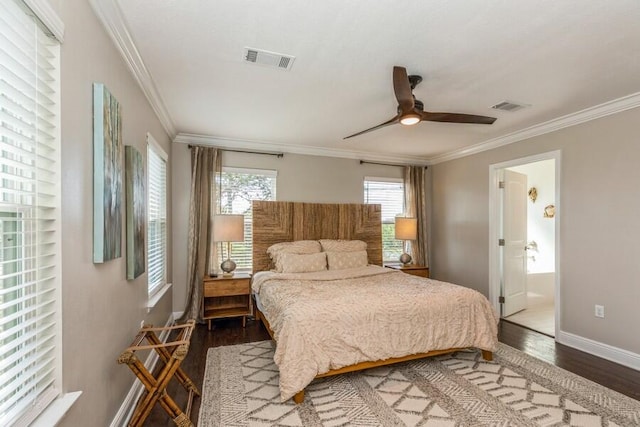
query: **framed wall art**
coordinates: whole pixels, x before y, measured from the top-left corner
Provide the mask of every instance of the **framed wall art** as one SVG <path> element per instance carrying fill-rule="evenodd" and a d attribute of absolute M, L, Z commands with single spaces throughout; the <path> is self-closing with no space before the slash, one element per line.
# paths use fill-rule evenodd
<path fill-rule="evenodd" d="M 118 102 L 102 83 L 94 83 L 93 87 L 94 139 L 94 244 L 93 259 L 94 263 L 100 263 L 113 259 L 121 257 L 122 221 L 122 170 L 123 148 L 122 137 L 121 108 Z"/>
<path fill-rule="evenodd" d="M 146 266 L 145 254 L 146 218 L 146 183 L 143 159 L 139 151 L 132 146 L 125 146 L 125 169 L 126 241 L 127 279 L 132 280 L 144 273 Z"/>

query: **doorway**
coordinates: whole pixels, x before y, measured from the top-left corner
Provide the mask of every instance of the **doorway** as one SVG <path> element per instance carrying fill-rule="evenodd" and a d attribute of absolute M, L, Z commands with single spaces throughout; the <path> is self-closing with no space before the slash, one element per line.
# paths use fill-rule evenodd
<path fill-rule="evenodd" d="M 501 318 L 554 337 L 559 329 L 559 264 L 558 213 L 560 152 L 552 152 L 490 166 L 491 189 L 490 224 L 491 241 L 490 256 L 490 298 Z"/>

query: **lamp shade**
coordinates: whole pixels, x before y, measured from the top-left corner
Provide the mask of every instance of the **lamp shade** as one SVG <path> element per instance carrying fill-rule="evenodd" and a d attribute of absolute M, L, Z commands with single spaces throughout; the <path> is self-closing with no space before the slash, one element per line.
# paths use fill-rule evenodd
<path fill-rule="evenodd" d="M 215 215 L 214 219 L 213 236 L 215 242 L 239 242 L 244 241 L 244 215 Z"/>
<path fill-rule="evenodd" d="M 416 240 L 417 236 L 417 218 L 397 217 L 395 219 L 395 238 L 399 240 Z"/>

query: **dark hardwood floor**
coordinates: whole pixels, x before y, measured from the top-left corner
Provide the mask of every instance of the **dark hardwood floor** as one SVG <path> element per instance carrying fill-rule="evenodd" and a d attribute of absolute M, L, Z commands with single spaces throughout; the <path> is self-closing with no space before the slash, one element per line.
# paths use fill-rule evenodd
<path fill-rule="evenodd" d="M 543 360 L 610 388 L 640 401 L 640 372 L 556 343 L 553 338 L 502 320 L 499 326 L 499 338 L 501 342 Z M 193 335 L 189 353 L 181 366 L 201 390 L 203 380 L 207 350 L 211 347 L 230 345 L 269 339 L 268 334 L 260 322 L 248 320 L 246 328 L 242 328 L 241 319 L 226 319 L 215 321 L 210 332 L 205 325 L 198 325 Z M 173 422 L 157 404 L 145 424 L 149 426 L 175 426 Z M 185 405 L 187 392 L 173 379 L 167 391 L 182 409 Z M 192 421 L 196 426 L 201 399 L 195 397 L 191 417 Z"/>
<path fill-rule="evenodd" d="M 525 328 L 507 321 L 502 320 L 499 325 L 499 337 L 500 341 L 535 357 L 557 366 L 640 401 L 640 371 L 635 370 L 555 342 L 554 338 Z"/>

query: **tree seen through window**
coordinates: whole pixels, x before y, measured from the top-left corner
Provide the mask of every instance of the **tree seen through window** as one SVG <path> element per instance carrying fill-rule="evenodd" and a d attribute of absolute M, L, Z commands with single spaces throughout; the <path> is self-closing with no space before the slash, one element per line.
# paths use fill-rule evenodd
<path fill-rule="evenodd" d="M 237 242 L 232 244 L 231 259 L 236 262 L 237 270 L 251 271 L 252 267 L 252 218 L 251 201 L 256 200 L 276 200 L 276 171 L 228 168 L 223 168 L 218 187 L 220 214 L 244 214 L 244 242 Z M 226 244 L 223 249 L 218 251 L 218 265 L 226 256 Z"/>

